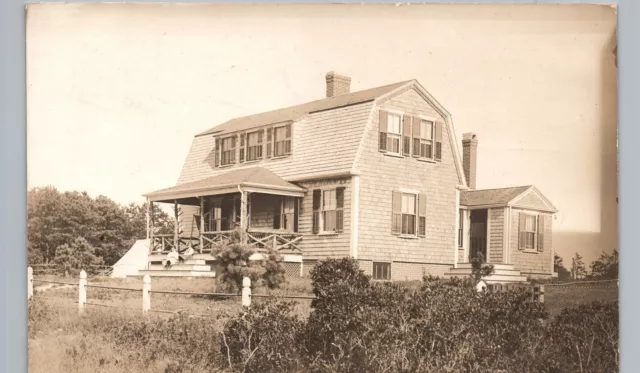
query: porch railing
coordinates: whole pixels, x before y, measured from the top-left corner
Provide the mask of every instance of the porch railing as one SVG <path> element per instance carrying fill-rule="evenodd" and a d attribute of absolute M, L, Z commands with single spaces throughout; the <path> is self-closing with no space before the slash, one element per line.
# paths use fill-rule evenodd
<path fill-rule="evenodd" d="M 260 250 L 264 250 L 274 248 L 278 251 L 300 251 L 299 244 L 302 239 L 302 234 L 283 231 L 263 231 L 250 229 L 247 233 L 247 244 Z M 233 231 L 218 231 L 214 232 L 203 232 L 202 237 L 202 248 L 200 244 L 200 236 L 179 236 L 178 243 L 177 251 L 181 253 L 185 251 L 190 247 L 197 253 L 211 253 L 214 247 L 230 239 Z M 150 249 L 151 253 L 167 253 L 173 250 L 175 246 L 174 238 L 174 234 L 162 234 L 153 236 Z"/>

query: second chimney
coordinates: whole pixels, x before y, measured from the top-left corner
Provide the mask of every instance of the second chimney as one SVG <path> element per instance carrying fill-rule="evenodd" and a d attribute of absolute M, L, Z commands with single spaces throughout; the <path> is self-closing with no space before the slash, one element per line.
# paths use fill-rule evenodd
<path fill-rule="evenodd" d="M 327 98 L 349 93 L 350 93 L 350 86 L 351 78 L 346 76 L 340 75 L 332 71 L 326 74 L 326 94 Z"/>
<path fill-rule="evenodd" d="M 476 170 L 477 152 L 478 140 L 476 134 L 472 133 L 464 133 L 462 142 L 463 148 L 463 160 L 462 160 L 465 177 L 469 188 L 474 190 L 476 187 Z"/>

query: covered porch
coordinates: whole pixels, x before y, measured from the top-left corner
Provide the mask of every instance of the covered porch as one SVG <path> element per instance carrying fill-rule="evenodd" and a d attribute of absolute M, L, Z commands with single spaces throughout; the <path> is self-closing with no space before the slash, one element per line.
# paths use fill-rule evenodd
<path fill-rule="evenodd" d="M 304 196 L 305 189 L 290 183 L 264 168 L 256 167 L 232 171 L 195 182 L 183 184 L 147 194 L 148 208 L 148 224 L 147 234 L 150 244 L 150 255 L 160 255 L 175 251 L 182 253 L 189 250 L 197 254 L 210 254 L 216 246 L 230 239 L 234 231 L 239 230 L 243 241 L 256 248 L 258 252 L 274 249 L 284 254 L 302 254 L 299 245 L 302 238 L 298 228 L 301 201 Z M 156 234 L 152 210 L 155 204 L 171 204 L 176 223 L 173 234 Z"/>

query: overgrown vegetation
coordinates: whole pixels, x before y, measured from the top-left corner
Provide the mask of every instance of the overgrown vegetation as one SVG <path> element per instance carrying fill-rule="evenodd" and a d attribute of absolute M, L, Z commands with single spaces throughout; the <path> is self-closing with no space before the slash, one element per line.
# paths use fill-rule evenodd
<path fill-rule="evenodd" d="M 314 296 L 311 313 L 295 312 L 294 303 L 254 298 L 251 309 L 232 313 L 216 311 L 204 318 L 192 318 L 185 314 L 167 317 L 151 315 L 144 317 L 114 313 L 113 309 L 101 310 L 91 309 L 81 318 L 66 318 L 66 313 L 48 320 L 42 303 L 30 303 L 30 320 L 36 327 L 30 329 L 30 336 L 40 338 L 47 331 L 76 335 L 75 339 L 56 343 L 54 348 L 61 348 L 66 359 L 62 364 L 71 372 L 89 371 L 112 372 L 141 371 L 158 373 L 207 372 L 302 372 L 323 373 L 354 372 L 429 373 L 436 372 L 493 373 L 500 370 L 523 373 L 585 373 L 616 372 L 618 364 L 618 302 L 597 302 L 565 309 L 554 319 L 549 319 L 546 306 L 532 302 L 525 290 L 500 293 L 477 293 L 473 278 L 444 280 L 426 276 L 418 286 L 395 283 L 375 283 L 350 259 L 323 261 L 310 272 Z"/>

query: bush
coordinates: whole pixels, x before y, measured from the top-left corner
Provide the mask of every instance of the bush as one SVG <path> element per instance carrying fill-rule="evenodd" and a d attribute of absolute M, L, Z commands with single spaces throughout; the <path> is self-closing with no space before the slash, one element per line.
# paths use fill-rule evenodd
<path fill-rule="evenodd" d="M 285 271 L 282 265 L 280 257 L 277 252 L 273 251 L 268 252 L 265 260 L 250 260 L 250 257 L 256 253 L 252 247 L 242 242 L 242 233 L 236 229 L 232 234 L 229 240 L 218 245 L 215 249 L 214 253 L 220 265 L 220 269 L 216 280 L 230 291 L 237 291 L 241 289 L 244 277 L 250 277 L 253 287 L 264 285 L 270 288 L 275 288 L 280 286 L 285 280 Z"/>
<path fill-rule="evenodd" d="M 590 304 L 564 309 L 558 317 L 549 325 L 548 334 L 548 342 L 553 346 L 547 357 L 552 372 L 617 372 L 619 368 L 619 308 L 617 302 L 596 302 Z"/>
<path fill-rule="evenodd" d="M 227 322 L 222 333 L 222 342 L 220 346 L 221 355 L 226 356 L 226 362 L 232 370 L 238 369 L 244 372 L 288 372 L 299 368 L 299 360 L 301 353 L 298 342 L 303 323 L 293 314 L 294 303 L 269 301 L 255 305 L 245 313 L 241 313 Z"/>
<path fill-rule="evenodd" d="M 96 250 L 87 240 L 81 237 L 77 237 L 70 245 L 65 244 L 60 246 L 56 249 L 54 262 L 63 273 L 68 273 L 77 277 L 81 270 L 85 270 L 89 274 L 93 273 L 94 266 L 104 265 L 102 257 L 96 256 Z"/>

